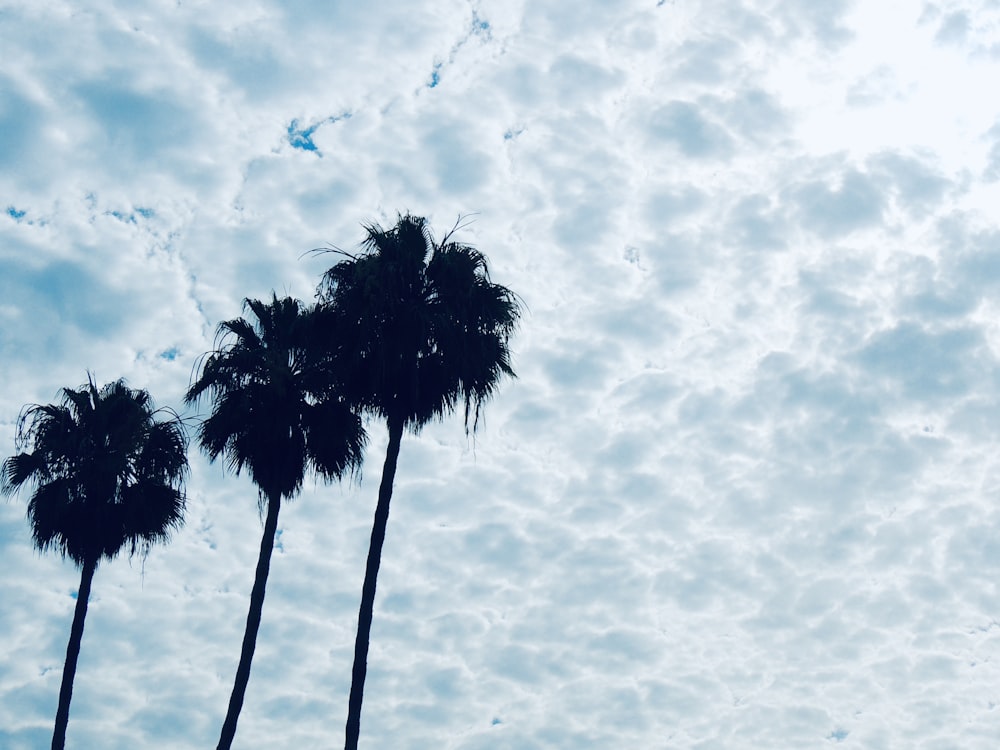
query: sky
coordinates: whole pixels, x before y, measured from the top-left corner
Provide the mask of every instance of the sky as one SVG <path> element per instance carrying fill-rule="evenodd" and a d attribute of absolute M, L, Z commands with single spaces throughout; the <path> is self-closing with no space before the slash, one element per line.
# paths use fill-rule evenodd
<path fill-rule="evenodd" d="M 60 388 L 123 378 L 179 411 L 198 356 L 211 347 L 218 322 L 240 316 L 242 299 L 292 295 L 309 302 L 333 257 L 310 249 L 358 246 L 366 221 L 390 225 L 401 211 L 426 216 L 439 236 L 466 217 L 458 237 L 488 255 L 493 279 L 520 294 L 527 310 L 511 346 L 517 379 L 503 384 L 472 437 L 457 414 L 404 439 L 379 579 L 360 747 L 408 750 L 586 750 L 590 748 L 995 748 L 1000 737 L 1000 106 L 1000 1 L 684 0 L 272 2 L 0 0 L 0 456 L 11 455 L 21 406 L 56 401 Z M 217 740 L 235 673 L 261 531 L 255 487 L 192 449 L 185 527 L 148 555 L 101 565 L 95 577 L 67 733 L 73 748 L 210 748 Z M 335 748 L 342 743 L 358 604 L 386 434 L 375 421 L 360 482 L 312 482 L 282 509 L 260 633 L 236 748 Z M 71 563 L 32 550 L 22 494 L 0 504 L 0 747 L 27 750 L 48 746 L 79 575 Z"/>

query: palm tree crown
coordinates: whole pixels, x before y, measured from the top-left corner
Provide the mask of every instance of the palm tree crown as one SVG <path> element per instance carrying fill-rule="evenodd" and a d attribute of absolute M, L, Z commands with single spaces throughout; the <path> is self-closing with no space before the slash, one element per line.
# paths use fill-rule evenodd
<path fill-rule="evenodd" d="M 293 298 L 278 299 L 275 294 L 271 303 L 247 299 L 243 307 L 255 316 L 255 323 L 240 318 L 220 323 L 216 350 L 206 355 L 199 375 L 186 394 L 186 401 L 193 404 L 206 394 L 213 399 L 213 411 L 200 425 L 198 439 L 211 461 L 224 454 L 230 469 L 239 474 L 245 467 L 262 494 L 262 502 L 271 497 L 292 498 L 301 487 L 307 468 L 311 468 L 328 481 L 360 468 L 366 438 L 359 418 L 335 391 L 330 358 L 316 350 L 314 343 L 315 320 L 312 311 Z"/>
<path fill-rule="evenodd" d="M 319 291 L 320 301 L 338 324 L 328 328 L 328 340 L 343 353 L 347 375 L 344 390 L 363 408 L 387 420 L 400 419 L 414 430 L 451 412 L 459 402 L 464 403 L 466 427 L 471 415 L 475 427 L 481 405 L 494 393 L 502 376 L 513 376 L 508 343 L 519 319 L 520 307 L 512 291 L 490 281 L 486 257 L 472 247 L 453 241 L 450 233 L 435 243 L 424 218 L 406 214 L 390 229 L 368 224 L 361 253 L 335 265 L 325 273 Z"/>
<path fill-rule="evenodd" d="M 29 483 L 36 487 L 28 503 L 28 516 L 35 545 L 41 550 L 54 549 L 80 565 L 113 559 L 126 547 L 130 554 L 147 550 L 153 543 L 166 541 L 170 531 L 181 525 L 185 503 L 183 483 L 187 470 L 186 439 L 182 423 L 176 415 L 159 421 L 148 391 L 129 389 L 122 379 L 99 388 L 90 380 L 78 389 L 62 389 L 62 404 L 31 405 L 22 410 L 16 430 L 16 449 L 22 452 L 4 461 L 0 489 L 6 495 Z"/>

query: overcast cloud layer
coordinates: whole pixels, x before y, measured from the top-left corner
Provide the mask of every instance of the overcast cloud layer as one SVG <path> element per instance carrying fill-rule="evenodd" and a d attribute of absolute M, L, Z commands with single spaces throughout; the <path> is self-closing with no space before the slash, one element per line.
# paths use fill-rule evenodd
<path fill-rule="evenodd" d="M 18 410 L 84 381 L 89 368 L 102 383 L 122 376 L 178 409 L 196 357 L 211 347 L 216 324 L 240 314 L 242 298 L 288 293 L 309 300 L 332 256 L 303 255 L 313 247 L 356 245 L 366 221 L 392 222 L 398 210 L 427 215 L 440 235 L 464 213 L 475 218 L 459 236 L 489 255 L 494 279 L 519 292 L 529 310 L 513 345 L 518 379 L 502 387 L 475 439 L 466 439 L 458 416 L 404 439 L 378 591 L 361 747 L 407 750 L 585 750 L 589 748 L 995 748 L 1000 737 L 1000 304 L 1000 5 L 994 1 L 706 0 L 351 2 L 61 2 L 0 4 L 0 456 L 10 455 Z M 261 530 L 254 486 L 193 454 L 187 523 L 168 547 L 98 568 L 67 733 L 73 748 L 209 748 L 216 741 L 234 676 Z M 235 744 L 246 749 L 335 747 L 342 742 L 356 615 L 385 436 L 376 423 L 361 485 L 313 485 L 283 510 L 253 672 Z M 71 564 L 32 551 L 22 498 L 0 506 L 0 746 L 20 750 L 48 746 L 78 579 Z"/>

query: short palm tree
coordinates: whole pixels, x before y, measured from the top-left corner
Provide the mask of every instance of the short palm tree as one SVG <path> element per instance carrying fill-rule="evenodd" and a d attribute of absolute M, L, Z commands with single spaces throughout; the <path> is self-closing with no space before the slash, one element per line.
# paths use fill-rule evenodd
<path fill-rule="evenodd" d="M 292 498 L 301 488 L 307 467 L 329 482 L 361 467 L 365 437 L 360 417 L 337 395 L 329 356 L 318 354 L 313 343 L 314 312 L 292 298 L 277 299 L 276 294 L 270 303 L 248 299 L 243 304 L 254 320 L 239 318 L 219 324 L 215 350 L 203 358 L 198 375 L 185 396 L 189 404 L 206 395 L 212 399 L 212 413 L 199 426 L 199 442 L 212 461 L 224 453 L 229 467 L 238 474 L 245 467 L 259 490 L 259 509 L 266 514 L 239 665 L 218 746 L 221 750 L 231 746 L 249 678 L 261 615 L 281 500 Z"/>
<path fill-rule="evenodd" d="M 461 403 L 464 407 L 466 430 L 477 426 L 481 404 L 493 395 L 502 377 L 513 375 L 508 344 L 520 314 L 520 305 L 511 290 L 490 281 L 486 258 L 475 249 L 451 240 L 452 232 L 436 243 L 424 218 L 406 214 L 390 229 L 368 224 L 360 254 L 348 256 L 325 273 L 318 294 L 327 320 L 325 344 L 338 354 L 346 372 L 341 386 L 359 408 L 387 421 L 388 444 L 366 566 L 354 656 L 345 748 L 356 750 L 360 732 L 360 718 L 377 579 L 402 435 L 406 427 L 417 433 L 432 418 L 442 418 Z"/>
<path fill-rule="evenodd" d="M 34 488 L 26 510 L 35 546 L 40 550 L 55 549 L 82 569 L 62 679 L 51 748 L 64 748 L 74 680 L 94 573 L 101 559 L 114 559 L 123 549 L 145 554 L 153 543 L 166 541 L 170 531 L 182 523 L 185 498 L 183 483 L 187 470 L 185 430 L 177 414 L 155 410 L 149 392 L 129 389 L 122 379 L 99 388 L 91 379 L 78 389 L 63 389 L 61 404 L 29 405 L 21 413 L 16 428 L 16 450 L 22 451 L 5 461 L 0 476 L 0 493 L 9 494 L 28 484 Z"/>

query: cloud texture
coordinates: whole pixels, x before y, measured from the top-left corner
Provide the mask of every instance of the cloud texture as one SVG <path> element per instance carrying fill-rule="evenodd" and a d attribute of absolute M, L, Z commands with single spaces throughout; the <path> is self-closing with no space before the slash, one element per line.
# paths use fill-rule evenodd
<path fill-rule="evenodd" d="M 178 407 L 196 357 L 210 347 L 217 322 L 238 315 L 242 298 L 288 293 L 308 300 L 332 256 L 303 254 L 314 247 L 355 245 L 366 221 L 392 222 L 398 210 L 427 215 L 441 234 L 463 213 L 476 218 L 460 235 L 489 255 L 494 279 L 517 291 L 529 309 L 514 344 L 517 380 L 503 387 L 473 440 L 453 418 L 404 438 L 376 605 L 362 733 L 362 747 L 486 749 L 885 747 L 993 749 L 1000 734 L 1000 468 L 998 351 L 1000 109 L 996 100 L 1000 11 L 987 0 L 900 3 L 713 1 L 368 3 L 256 2 L 225 9 L 204 2 L 11 2 L 0 14 L 0 207 L 0 441 L 9 455 L 21 405 L 55 400 L 59 387 L 120 377 Z M 96 574 L 68 731 L 75 747 L 208 747 L 217 737 L 236 665 L 260 532 L 254 487 L 195 457 L 186 527 L 145 559 L 102 566 Z M 284 510 L 238 743 L 241 748 L 335 747 L 342 739 L 357 609 L 385 437 L 377 423 L 360 485 L 310 486 Z M 78 576 L 70 565 L 32 551 L 20 501 L 0 505 L 0 747 L 25 750 L 48 743 Z"/>

